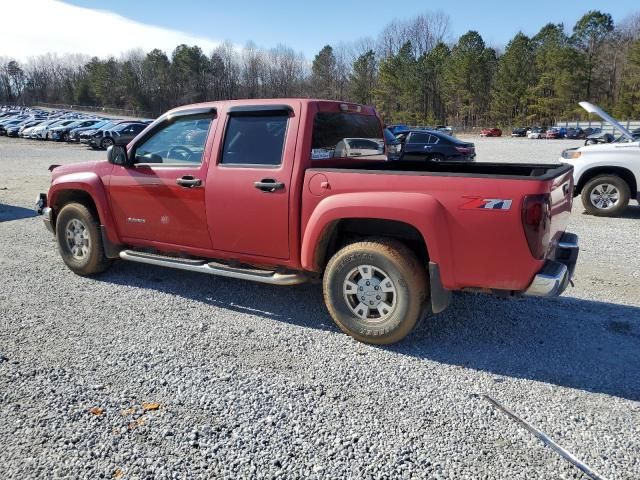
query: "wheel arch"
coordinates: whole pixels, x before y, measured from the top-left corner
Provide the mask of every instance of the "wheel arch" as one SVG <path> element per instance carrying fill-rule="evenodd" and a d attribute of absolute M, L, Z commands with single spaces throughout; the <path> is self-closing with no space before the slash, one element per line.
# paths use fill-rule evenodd
<path fill-rule="evenodd" d="M 576 187 L 576 194 L 581 194 L 584 187 L 589 181 L 598 176 L 605 175 L 613 175 L 622 178 L 628 185 L 632 195 L 638 191 L 638 183 L 632 171 L 624 167 L 616 166 L 599 166 L 597 167 L 593 167 L 583 172 Z"/>
<path fill-rule="evenodd" d="M 49 190 L 48 197 L 48 203 L 52 210 L 52 226 L 55 228 L 56 217 L 63 206 L 71 202 L 77 202 L 83 204 L 98 218 L 100 225 L 104 228 L 107 238 L 114 243 L 120 243 L 110 212 L 105 190 L 101 180 L 95 173 L 80 173 L 65 175 L 54 180 Z"/>
<path fill-rule="evenodd" d="M 375 237 L 399 240 L 413 251 L 421 262 L 425 265 L 429 262 L 429 253 L 427 244 L 423 236 L 415 226 L 403 221 L 381 218 L 352 217 L 354 218 L 342 218 L 328 223 L 323 229 L 313 256 L 313 267 L 318 271 L 322 271 L 332 256 L 340 249 L 348 244 L 361 239 Z"/>
<path fill-rule="evenodd" d="M 439 263 L 445 285 L 455 285 L 452 245 L 446 210 L 437 199 L 427 193 L 413 192 L 355 192 L 333 195 L 324 199 L 317 204 L 303 228 L 300 262 L 303 269 L 319 273 L 323 271 L 329 256 L 336 248 L 345 242 L 345 235 L 360 239 L 365 236 L 395 238 L 408 243 L 418 254 L 418 258 L 427 262 Z"/>

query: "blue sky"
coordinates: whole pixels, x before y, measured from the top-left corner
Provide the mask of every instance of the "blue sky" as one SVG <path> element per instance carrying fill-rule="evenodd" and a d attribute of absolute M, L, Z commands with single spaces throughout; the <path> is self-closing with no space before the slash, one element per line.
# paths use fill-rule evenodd
<path fill-rule="evenodd" d="M 26 2 L 7 2 L 3 5 L 2 16 L 11 19 L 0 27 L 0 55 L 23 60 L 46 53 L 96 55 L 100 57 L 117 56 L 136 48 L 148 51 L 157 47 L 170 54 L 178 44 L 198 45 L 209 54 L 217 44 L 227 40 L 239 48 L 250 41 L 263 48 L 272 48 L 282 43 L 303 54 L 310 60 L 326 44 L 350 43 L 364 37 L 376 38 L 385 26 L 394 19 L 404 19 L 423 13 L 441 11 L 450 17 L 451 41 L 471 29 L 479 31 L 489 46 L 503 47 L 519 29 L 532 36 L 548 22 L 563 22 L 569 30 L 584 13 L 591 9 L 600 9 L 612 14 L 616 23 L 633 13 L 640 13 L 640 0 L 620 0 L 608 3 L 592 0 L 569 1 L 545 0 L 493 2 L 478 0 L 429 1 L 329 0 L 310 1 L 300 0 L 224 0 L 108 0 L 30 0 Z"/>
<path fill-rule="evenodd" d="M 312 57 L 326 43 L 348 42 L 364 36 L 375 37 L 391 19 L 410 16 L 427 11 L 441 10 L 450 16 L 453 36 L 458 36 L 471 29 L 478 30 L 489 45 L 504 45 L 519 30 L 532 35 L 548 22 L 564 22 L 569 29 L 582 14 L 591 9 L 598 9 L 611 13 L 617 22 L 633 12 L 640 12 L 640 2 L 629 0 L 610 2 L 586 0 L 574 1 L 522 0 L 495 2 L 472 0 L 439 1 L 435 2 L 412 0 L 395 1 L 329 0 L 315 1 L 293 0 L 258 1 L 254 0 L 226 1 L 207 0 L 153 1 L 110 0 L 106 2 L 91 0 L 64 0 L 69 3 L 85 7 L 107 9 L 137 21 L 175 29 L 214 40 L 229 40 L 240 46 L 251 40 L 261 47 L 270 48 L 282 42 Z"/>

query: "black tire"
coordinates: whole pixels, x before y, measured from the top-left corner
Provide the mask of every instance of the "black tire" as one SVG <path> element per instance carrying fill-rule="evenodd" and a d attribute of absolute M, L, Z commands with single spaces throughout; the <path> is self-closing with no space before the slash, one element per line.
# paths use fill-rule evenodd
<path fill-rule="evenodd" d="M 62 140 L 66 142 L 69 142 L 69 133 L 64 133 L 62 137 Z"/>
<path fill-rule="evenodd" d="M 412 251 L 403 244 L 393 240 L 378 239 L 354 243 L 342 248 L 331 258 L 324 273 L 323 284 L 324 300 L 329 312 L 339 328 L 359 341 L 372 344 L 390 344 L 400 341 L 411 332 L 422 316 L 428 293 L 428 283 L 425 269 Z M 379 293 L 384 296 L 380 307 L 376 306 L 374 312 L 367 307 L 367 313 L 360 309 L 361 314 L 379 315 L 379 318 L 363 318 L 355 313 L 360 305 L 354 302 L 362 302 L 358 297 L 374 300 Z M 368 273 L 374 286 L 363 287 L 369 284 L 364 276 L 356 283 L 352 281 L 354 295 L 346 293 L 347 281 L 354 271 L 359 272 L 358 268 L 374 267 L 375 272 Z M 394 293 L 381 293 L 383 282 L 389 288 L 387 280 L 391 280 Z M 385 309 L 384 302 L 392 302 L 391 308 L 383 315 Z M 359 292 L 365 287 L 367 291 Z"/>
<path fill-rule="evenodd" d="M 94 275 L 103 272 L 112 264 L 105 254 L 98 220 L 85 205 L 77 203 L 69 203 L 62 208 L 57 216 L 56 223 L 56 238 L 60 254 L 65 264 L 76 274 L 84 276 Z M 76 239 L 67 240 L 67 229 L 72 222 L 80 222 L 89 239 L 86 243 L 86 252 L 79 252 L 75 256 L 72 248 L 78 245 Z"/>
<path fill-rule="evenodd" d="M 445 160 L 443 156 L 438 154 L 431 156 L 429 160 L 433 162 L 442 162 Z"/>
<path fill-rule="evenodd" d="M 610 217 L 615 217 L 620 215 L 626 208 L 629 202 L 630 194 L 630 189 L 628 184 L 622 178 L 615 175 L 601 175 L 589 180 L 584 186 L 581 193 L 583 206 L 587 212 L 595 216 Z M 608 185 L 614 187 L 617 192 L 617 200 L 615 204 L 606 208 L 597 206 L 592 200 L 592 192 L 597 196 L 598 191 L 603 192 L 603 185 Z"/>
<path fill-rule="evenodd" d="M 110 146 L 114 145 L 114 140 L 110 137 L 106 137 L 102 139 L 100 143 L 100 148 L 105 149 L 105 150 Z"/>

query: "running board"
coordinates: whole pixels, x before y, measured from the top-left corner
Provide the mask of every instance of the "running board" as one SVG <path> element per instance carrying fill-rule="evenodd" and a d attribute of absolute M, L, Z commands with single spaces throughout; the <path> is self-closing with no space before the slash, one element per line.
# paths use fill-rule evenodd
<path fill-rule="evenodd" d="M 232 278 L 252 281 L 274 285 L 294 285 L 303 283 L 308 280 L 303 274 L 297 273 L 280 273 L 271 271 L 252 269 L 246 269 L 235 267 L 231 267 L 220 263 L 197 259 L 185 259 L 129 250 L 120 251 L 119 257 L 124 260 L 159 266 Z"/>

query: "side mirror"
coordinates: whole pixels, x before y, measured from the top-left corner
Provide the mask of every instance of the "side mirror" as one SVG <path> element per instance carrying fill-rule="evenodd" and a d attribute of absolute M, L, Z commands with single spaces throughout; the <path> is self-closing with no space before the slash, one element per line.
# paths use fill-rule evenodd
<path fill-rule="evenodd" d="M 118 145 L 112 145 L 107 148 L 107 156 L 108 162 L 115 165 L 125 166 L 130 166 L 132 163 L 128 157 L 126 147 Z"/>

